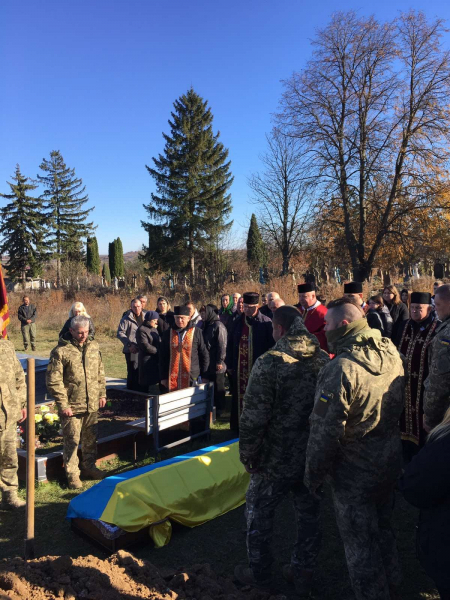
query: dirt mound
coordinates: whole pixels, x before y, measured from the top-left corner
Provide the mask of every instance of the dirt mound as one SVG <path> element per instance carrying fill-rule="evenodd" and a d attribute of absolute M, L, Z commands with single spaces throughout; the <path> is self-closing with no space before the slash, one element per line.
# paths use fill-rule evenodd
<path fill-rule="evenodd" d="M 56 557 L 49 556 L 29 561 L 18 558 L 0 561 L 0 600 L 13 599 L 51 600 L 55 599 L 70 600 L 136 600 L 140 598 L 160 600 L 284 600 L 285 596 L 270 596 L 270 594 L 248 588 L 238 589 L 230 579 L 216 575 L 209 564 L 199 564 L 185 569 L 171 570 L 158 569 L 147 561 L 138 559 L 128 552 L 121 551 L 105 560 L 92 556 L 73 558 L 68 556 Z"/>

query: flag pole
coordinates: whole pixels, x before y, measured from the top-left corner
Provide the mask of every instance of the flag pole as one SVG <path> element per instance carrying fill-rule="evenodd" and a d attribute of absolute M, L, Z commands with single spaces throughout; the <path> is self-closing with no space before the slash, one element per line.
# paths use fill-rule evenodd
<path fill-rule="evenodd" d="M 35 531 L 35 358 L 27 358 L 27 435 L 26 439 L 27 451 L 26 490 L 26 528 L 25 551 L 25 559 L 33 559 L 35 555 L 34 543 Z"/>

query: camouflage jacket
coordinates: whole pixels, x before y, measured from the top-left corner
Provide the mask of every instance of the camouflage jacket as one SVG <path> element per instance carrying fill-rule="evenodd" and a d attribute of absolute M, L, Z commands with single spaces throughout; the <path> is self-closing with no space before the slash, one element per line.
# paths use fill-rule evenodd
<path fill-rule="evenodd" d="M 6 416 L 6 425 L 12 422 L 15 423 L 21 418 L 21 409 L 26 408 L 26 392 L 25 375 L 22 367 L 16 356 L 13 344 L 9 341 L 0 337 L 0 410 L 4 412 Z"/>
<path fill-rule="evenodd" d="M 424 383 L 424 418 L 428 426 L 432 428 L 439 424 L 442 420 L 447 409 L 450 405 L 450 316 L 435 329 L 435 336 L 429 350 L 429 374 Z"/>
<path fill-rule="evenodd" d="M 244 406 L 240 421 L 240 456 L 242 464 L 257 466 L 260 474 L 269 478 L 301 480 L 304 472 L 305 454 L 309 431 L 309 417 L 312 410 L 317 377 L 321 368 L 329 362 L 329 355 L 320 348 L 317 338 L 308 332 L 299 316 L 294 320 L 287 334 L 278 341 L 273 348 L 257 359 L 253 367 L 244 399 Z"/>
<path fill-rule="evenodd" d="M 55 399 L 60 412 L 70 407 L 75 414 L 90 412 L 96 412 L 99 408 L 99 399 L 106 396 L 104 369 L 98 343 L 94 340 L 88 339 L 81 347 L 70 335 L 68 339 L 60 338 L 58 345 L 53 349 L 47 370 L 46 383 L 48 393 Z"/>
<path fill-rule="evenodd" d="M 316 490 L 326 478 L 330 479 L 335 493 L 351 502 L 357 502 L 369 499 L 393 485 L 401 469 L 401 451 L 400 432 L 398 422 L 404 406 L 404 367 L 398 351 L 389 339 L 382 337 L 380 330 L 370 329 L 365 319 L 361 319 L 334 331 L 336 356 L 321 372 L 318 381 L 313 412 L 310 421 L 311 430 L 307 450 L 305 476 L 305 484 L 312 491 Z"/>

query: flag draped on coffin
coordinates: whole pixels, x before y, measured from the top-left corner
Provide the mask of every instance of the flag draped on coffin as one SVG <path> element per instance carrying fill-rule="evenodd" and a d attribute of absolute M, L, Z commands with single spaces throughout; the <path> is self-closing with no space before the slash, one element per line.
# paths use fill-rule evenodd
<path fill-rule="evenodd" d="M 0 265 L 0 317 L 3 322 L 0 326 L 0 333 L 3 338 L 7 338 L 7 333 L 6 328 L 10 321 L 8 304 L 6 288 L 4 280 L 2 267 Z"/>
<path fill-rule="evenodd" d="M 67 517 L 98 520 L 131 532 L 140 530 L 145 527 L 150 527 L 149 534 L 157 546 L 163 546 L 169 542 L 171 535 L 171 520 L 189 527 L 198 526 L 243 504 L 249 481 L 249 476 L 239 459 L 239 447 L 238 440 L 230 441 L 107 478 L 70 501 Z"/>

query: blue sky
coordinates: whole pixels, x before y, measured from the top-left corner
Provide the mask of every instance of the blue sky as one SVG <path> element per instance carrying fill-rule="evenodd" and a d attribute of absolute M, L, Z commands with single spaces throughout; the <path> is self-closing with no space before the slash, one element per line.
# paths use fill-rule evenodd
<path fill-rule="evenodd" d="M 147 238 L 139 222 L 147 216 L 141 204 L 148 203 L 155 185 L 144 167 L 163 150 L 162 132 L 169 132 L 168 121 L 173 102 L 191 86 L 208 101 L 214 115 L 214 129 L 221 131 L 221 140 L 229 149 L 235 181 L 231 190 L 233 201 L 234 241 L 243 238 L 253 207 L 249 202 L 248 176 L 259 168 L 258 155 L 265 150 L 265 133 L 271 129 L 271 115 L 276 109 L 282 90 L 281 81 L 302 68 L 311 54 L 310 41 L 316 29 L 326 25 L 333 11 L 353 9 L 365 15 L 374 13 L 381 19 L 389 19 L 410 8 L 425 10 L 428 17 L 450 18 L 450 3 L 439 0 L 418 1 L 356 0 L 309 2 L 289 0 L 91 0 L 0 0 L 0 73 L 2 84 L 0 96 L 0 192 L 9 193 L 8 181 L 18 162 L 24 174 L 35 178 L 40 162 L 54 149 L 59 149 L 67 163 L 85 183 L 90 198 L 101 253 L 106 253 L 108 242 L 120 235 L 125 251 L 138 250 Z"/>

